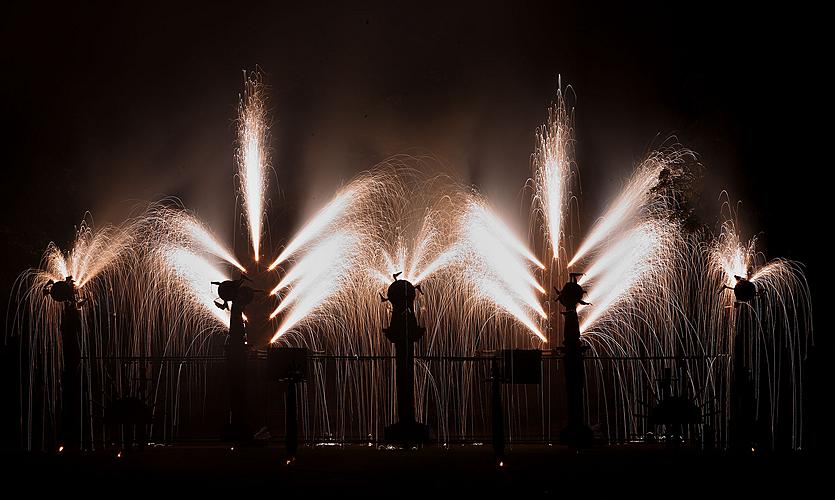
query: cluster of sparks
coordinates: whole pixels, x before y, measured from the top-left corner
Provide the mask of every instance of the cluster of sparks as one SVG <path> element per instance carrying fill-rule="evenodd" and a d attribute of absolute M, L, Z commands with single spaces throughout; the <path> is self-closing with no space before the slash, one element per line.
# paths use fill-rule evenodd
<path fill-rule="evenodd" d="M 739 276 L 770 293 L 763 315 L 765 325 L 779 325 L 799 347 L 811 330 L 811 302 L 800 265 L 786 260 L 764 261 L 754 242 L 742 243 L 732 222 L 724 220 L 720 236 L 685 235 L 681 223 L 668 215 L 676 197 L 657 189 L 663 173 L 682 168 L 691 153 L 681 150 L 652 152 L 638 167 L 573 253 L 564 235 L 576 232 L 569 224 L 574 164 L 572 115 L 560 94 L 537 138 L 537 148 L 533 158 L 533 193 L 531 219 L 535 221 L 533 242 L 542 244 L 538 253 L 477 194 L 442 176 L 430 177 L 404 165 L 413 159 L 397 158 L 366 172 L 343 187 L 297 231 L 268 267 L 277 284 L 265 294 L 277 303 L 269 317 L 277 326 L 269 342 L 301 342 L 320 347 L 323 342 L 344 353 L 379 353 L 390 347 L 376 334 L 384 327 L 385 307 L 376 297 L 397 276 L 423 288 L 418 305 L 429 330 L 428 351 L 472 355 L 483 331 L 524 332 L 534 346 L 557 340 L 557 310 L 546 309 L 548 288 L 563 283 L 569 272 L 579 272 L 589 306 L 580 306 L 581 331 L 596 352 L 602 348 L 618 354 L 670 355 L 686 343 L 701 353 L 713 353 L 733 336 L 735 319 L 728 317 L 732 294 L 721 294 L 714 300 L 722 284 L 732 288 Z M 60 310 L 40 292 L 47 282 L 73 277 L 78 288 L 110 309 L 126 308 L 124 324 L 112 319 L 131 334 L 131 341 L 114 343 L 121 354 L 160 353 L 185 355 L 204 342 L 203 332 L 218 333 L 229 327 L 229 312 L 215 307 L 212 283 L 231 279 L 231 270 L 246 274 L 246 268 L 203 221 L 182 208 L 159 203 L 117 228 L 107 227 L 95 232 L 84 224 L 68 254 L 49 244 L 40 267 L 23 273 L 16 286 L 19 309 L 12 329 L 27 331 L 54 365 Z M 237 176 L 254 262 L 261 258 L 269 163 L 266 108 L 260 79 L 248 79 L 240 110 Z M 418 380 L 419 392 L 438 385 L 428 374 Z M 621 380 L 623 390 L 639 391 L 636 380 Z M 472 374 L 447 375 L 465 379 Z"/>

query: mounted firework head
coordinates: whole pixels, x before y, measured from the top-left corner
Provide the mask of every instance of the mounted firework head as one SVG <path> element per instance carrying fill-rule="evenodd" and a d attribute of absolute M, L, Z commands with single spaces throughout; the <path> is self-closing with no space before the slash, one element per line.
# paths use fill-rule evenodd
<path fill-rule="evenodd" d="M 567 310 L 575 311 L 577 304 L 587 305 L 591 305 L 583 300 L 583 296 L 587 293 L 577 282 L 578 277 L 582 276 L 584 273 L 572 272 L 574 273 L 570 273 L 570 281 L 565 284 L 562 290 L 555 287 L 553 288 L 557 293 L 555 300 L 559 301 Z"/>
<path fill-rule="evenodd" d="M 225 310 L 229 308 L 229 301 L 241 307 L 248 305 L 253 299 L 255 290 L 243 285 L 244 280 L 249 281 L 252 280 L 242 273 L 241 278 L 237 280 L 228 280 L 221 282 L 210 282 L 214 285 L 218 285 L 218 295 L 221 299 L 215 300 L 215 305 L 220 309 Z"/>
<path fill-rule="evenodd" d="M 757 296 L 761 294 L 754 283 L 747 278 L 737 275 L 733 275 L 736 282 L 735 286 L 731 287 L 725 284 L 720 292 L 726 289 L 734 290 L 733 291 L 737 303 L 747 303 L 752 301 Z"/>
<path fill-rule="evenodd" d="M 77 289 L 74 280 L 72 276 L 68 276 L 62 281 L 55 281 L 50 279 L 44 287 L 43 294 L 50 296 L 54 301 L 62 303 L 72 301 L 77 301 Z"/>
<path fill-rule="evenodd" d="M 392 275 L 394 280 L 389 286 L 386 297 L 380 294 L 381 302 L 391 302 L 393 308 L 406 309 L 412 310 L 416 296 L 416 292 L 422 292 L 420 285 L 414 285 L 407 280 L 402 280 L 398 278 L 402 273 L 402 271 Z"/>

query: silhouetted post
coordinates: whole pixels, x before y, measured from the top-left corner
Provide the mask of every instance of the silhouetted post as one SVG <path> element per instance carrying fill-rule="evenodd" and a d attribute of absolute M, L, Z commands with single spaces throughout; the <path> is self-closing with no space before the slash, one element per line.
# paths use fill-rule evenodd
<path fill-rule="evenodd" d="M 756 420 L 755 413 L 756 399 L 754 393 L 754 389 L 752 369 L 750 365 L 752 348 L 751 329 L 755 320 L 752 303 L 758 294 L 755 285 L 747 279 L 736 275 L 736 285 L 732 288 L 736 301 L 734 305 L 734 330 L 733 353 L 730 398 L 731 402 L 729 423 L 730 447 L 734 450 L 747 452 L 755 448 L 755 432 Z"/>
<path fill-rule="evenodd" d="M 584 423 L 583 412 L 584 366 L 584 354 L 585 346 L 580 334 L 579 320 L 576 309 L 578 304 L 589 305 L 581 299 L 585 292 L 577 282 L 577 278 L 582 273 L 570 273 L 571 281 L 565 284 L 562 290 L 557 290 L 558 294 L 557 299 L 567 310 L 562 313 L 564 317 L 564 339 L 563 343 L 564 357 L 564 367 L 566 391 L 566 402 L 568 417 L 568 425 L 561 431 L 560 438 L 563 443 L 578 447 L 590 446 L 592 439 L 592 430 Z"/>
<path fill-rule="evenodd" d="M 387 297 L 381 300 L 391 302 L 392 307 L 389 327 L 384 330 L 386 337 L 395 345 L 396 363 L 395 369 L 397 398 L 398 422 L 386 427 L 385 440 L 400 442 L 407 445 L 428 442 L 428 427 L 416 421 L 414 405 L 414 343 L 423 337 L 425 329 L 419 326 L 414 311 L 414 303 L 418 289 L 407 280 L 397 280 L 398 272 L 394 281 L 388 288 Z"/>
<path fill-rule="evenodd" d="M 226 345 L 226 358 L 228 382 L 229 408 L 230 412 L 226 437 L 233 441 L 248 440 L 250 437 L 245 420 L 246 372 L 247 346 L 245 325 L 243 317 L 244 308 L 253 300 L 253 290 L 242 285 L 245 276 L 238 280 L 229 280 L 221 283 L 213 282 L 218 285 L 218 294 L 223 302 L 216 301 L 216 305 L 222 309 L 228 308 L 231 301 L 230 327 Z"/>
<path fill-rule="evenodd" d="M 274 345 L 267 350 L 267 366 L 270 379 L 288 384 L 285 399 L 286 406 L 285 445 L 287 464 L 291 464 L 295 460 L 298 449 L 298 415 L 297 390 L 298 384 L 305 383 L 307 371 L 307 363 L 309 352 L 306 348 L 279 347 Z"/>
<path fill-rule="evenodd" d="M 298 415 L 297 406 L 296 383 L 296 379 L 290 379 L 288 383 L 286 399 L 287 407 L 286 425 L 285 446 L 288 457 L 293 458 L 297 454 L 298 446 Z"/>
<path fill-rule="evenodd" d="M 58 435 L 59 446 L 66 450 L 79 450 L 81 446 L 81 399 L 82 395 L 81 376 L 81 317 L 79 309 L 81 303 L 78 298 L 78 291 L 71 276 L 67 276 L 63 281 L 57 281 L 49 280 L 43 290 L 43 294 L 49 296 L 61 305 L 62 311 L 59 330 L 61 339 L 62 357 L 62 362 L 60 412 L 60 427 Z"/>
<path fill-rule="evenodd" d="M 491 380 L 492 392 L 491 404 L 492 410 L 492 442 L 495 456 L 497 464 L 503 464 L 505 457 L 505 447 L 504 424 L 502 398 L 502 377 L 498 359 L 493 359 L 491 368 L 492 374 Z"/>
<path fill-rule="evenodd" d="M 68 300 L 63 303 L 63 308 L 60 327 L 63 355 L 63 366 L 61 382 L 61 434 L 58 438 L 66 450 L 79 450 L 81 446 L 81 401 L 82 395 L 81 372 L 81 347 L 80 343 L 81 315 L 75 300 Z"/>
<path fill-rule="evenodd" d="M 230 327 L 227 348 L 227 365 L 229 385 L 230 409 L 230 423 L 234 438 L 243 438 L 242 432 L 245 427 L 245 420 L 244 416 L 245 408 L 246 378 L 246 353 L 245 328 L 242 316 L 242 307 L 233 302 L 231 310 Z"/>

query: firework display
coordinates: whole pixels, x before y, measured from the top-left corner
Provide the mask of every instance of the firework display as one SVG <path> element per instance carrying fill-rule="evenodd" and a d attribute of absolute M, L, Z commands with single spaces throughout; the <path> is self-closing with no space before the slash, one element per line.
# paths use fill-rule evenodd
<path fill-rule="evenodd" d="M 513 217 L 498 212 L 486 197 L 439 171 L 425 158 L 404 155 L 388 159 L 347 182 L 281 245 L 270 248 L 268 235 L 270 150 L 264 86 L 259 75 L 247 76 L 239 110 L 236 181 L 252 260 L 236 257 L 208 222 L 171 200 L 148 204 L 122 225 L 95 228 L 83 222 L 68 252 L 50 243 L 39 266 L 21 274 L 11 296 L 16 308 L 8 329 L 25 340 L 30 393 L 24 395 L 23 424 L 29 449 L 60 441 L 59 410 L 79 413 L 80 439 L 92 448 L 107 442 L 113 426 L 103 410 L 127 399 L 140 401 L 152 416 L 148 439 L 164 441 L 180 438 L 188 418 L 199 413 L 234 321 L 216 284 L 251 279 L 270 286 L 252 290 L 252 301 L 270 308 L 268 344 L 247 341 L 245 325 L 239 331 L 248 359 L 255 363 L 267 348 L 302 347 L 312 352 L 306 384 L 297 383 L 301 432 L 305 440 L 381 440 L 386 426 L 400 418 L 429 424 L 438 442 L 481 439 L 488 431 L 490 362 L 502 348 L 543 349 L 541 385 L 502 387 L 510 439 L 555 441 L 566 419 L 562 396 L 562 346 L 575 346 L 574 359 L 585 376 L 585 418 L 602 440 L 617 442 L 654 436 L 662 427 L 664 438 L 727 446 L 736 439 L 776 448 L 778 429 L 787 429 L 792 449 L 803 446 L 802 367 L 812 333 L 811 299 L 801 263 L 766 258 L 754 239 L 745 241 L 726 195 L 717 231 L 704 224 L 694 228 L 680 217 L 687 202 L 682 193 L 696 163 L 695 154 L 679 146 L 650 151 L 590 229 L 579 228 L 579 169 L 574 157 L 573 111 L 560 91 L 537 135 L 528 192 L 527 234 L 516 230 Z M 750 419 L 758 424 L 757 432 L 745 436 L 733 427 L 735 394 L 743 385 L 755 402 Z M 58 404 L 69 383 L 61 377 L 68 349 L 78 349 L 79 405 Z M 406 311 L 420 324 L 421 335 L 400 344 L 383 334 L 395 324 L 392 307 Z M 399 415 L 407 407 L 393 381 L 408 372 L 414 415 Z M 77 347 L 61 335 L 74 310 L 78 315 Z M 394 344 L 409 351 L 410 372 L 393 364 Z M 687 403 L 687 418 L 661 411 L 674 397 Z M 408 282 L 408 308 L 394 299 L 390 287 Z M 573 285 L 582 292 L 566 306 Z M 259 267 L 261 256 L 271 259 L 267 269 Z"/>

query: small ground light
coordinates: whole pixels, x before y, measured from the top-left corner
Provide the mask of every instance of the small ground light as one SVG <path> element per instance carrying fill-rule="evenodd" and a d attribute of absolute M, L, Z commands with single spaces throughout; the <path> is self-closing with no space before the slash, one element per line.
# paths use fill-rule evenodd
<path fill-rule="evenodd" d="M 62 444 L 61 446 L 59 446 L 57 451 L 59 452 L 57 453 L 62 453 L 64 449 L 64 447 Z"/>

